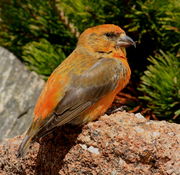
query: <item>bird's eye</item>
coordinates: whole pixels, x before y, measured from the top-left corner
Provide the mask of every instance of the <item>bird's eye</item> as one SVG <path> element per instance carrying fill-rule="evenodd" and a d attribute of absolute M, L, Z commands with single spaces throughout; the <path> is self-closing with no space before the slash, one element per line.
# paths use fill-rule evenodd
<path fill-rule="evenodd" d="M 109 33 L 105 33 L 105 37 L 106 35 L 109 39 L 110 38 L 116 37 L 116 34 L 111 32 Z"/>

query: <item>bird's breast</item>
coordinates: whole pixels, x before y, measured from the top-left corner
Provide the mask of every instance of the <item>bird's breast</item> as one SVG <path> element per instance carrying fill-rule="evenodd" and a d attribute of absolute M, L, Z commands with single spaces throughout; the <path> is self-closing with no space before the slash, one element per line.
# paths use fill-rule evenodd
<path fill-rule="evenodd" d="M 119 73 L 119 78 L 118 83 L 115 89 L 115 92 L 116 94 L 125 87 L 128 83 L 130 79 L 131 71 L 129 65 L 127 61 L 128 60 L 123 58 L 121 59 L 117 59 L 120 61 L 119 68 L 120 72 Z"/>

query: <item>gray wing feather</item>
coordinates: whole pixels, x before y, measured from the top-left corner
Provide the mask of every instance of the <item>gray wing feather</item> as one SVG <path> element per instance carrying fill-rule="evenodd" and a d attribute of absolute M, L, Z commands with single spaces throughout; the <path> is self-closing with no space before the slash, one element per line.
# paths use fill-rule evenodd
<path fill-rule="evenodd" d="M 71 88 L 66 92 L 64 97 L 59 103 L 55 109 L 53 114 L 49 117 L 49 121 L 48 121 L 42 126 L 37 135 L 37 137 L 40 137 L 45 135 L 57 126 L 59 126 L 67 123 L 71 121 L 85 111 L 86 109 L 99 100 L 105 95 L 110 92 L 116 87 L 121 74 L 122 64 L 120 61 L 114 59 L 106 58 L 102 58 L 89 69 L 90 70 L 85 71 L 82 75 L 74 76 L 72 79 Z"/>

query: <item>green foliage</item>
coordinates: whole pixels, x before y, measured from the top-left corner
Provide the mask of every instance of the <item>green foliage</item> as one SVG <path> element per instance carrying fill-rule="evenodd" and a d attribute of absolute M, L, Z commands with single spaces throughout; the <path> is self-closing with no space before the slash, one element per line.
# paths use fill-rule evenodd
<path fill-rule="evenodd" d="M 53 45 L 46 40 L 44 39 L 42 39 L 38 42 L 34 41 L 29 43 L 23 47 L 23 58 L 31 70 L 35 71 L 46 78 L 47 78 L 51 73 L 60 63 L 65 57 L 64 53 L 62 51 L 61 47 L 58 45 Z"/>
<path fill-rule="evenodd" d="M 55 4 L 50 0 L 42 0 L 44 1 L 36 0 L 1 0 L 0 3 L 0 45 L 4 46 L 16 54 L 21 59 L 23 46 L 28 43 L 33 41 L 37 41 L 42 38 L 47 39 L 50 43 L 54 44 L 58 44 L 62 46 L 62 51 L 68 54 L 72 51 L 72 46 L 74 46 L 76 41 L 74 36 L 68 31 L 64 25 L 59 19 L 59 17 L 55 9 Z"/>
<path fill-rule="evenodd" d="M 98 0 L 100 1 L 92 0 L 93 1 L 87 0 L 75 0 L 77 1 L 71 0 L 57 0 L 57 5 L 64 10 L 65 13 L 69 18 L 76 26 L 79 30 L 81 32 L 87 28 L 93 26 L 100 24 L 108 23 L 112 23 L 120 26 L 124 26 L 126 22 L 125 15 L 131 8 L 132 3 L 133 5 L 133 1 L 128 2 L 128 1 L 121 0 L 123 1 L 115 0 Z"/>
<path fill-rule="evenodd" d="M 147 1 L 138 0 L 136 5 L 132 7 L 132 11 L 131 13 L 126 15 L 127 18 L 131 19 L 131 23 L 130 23 L 125 27 L 128 27 L 130 32 L 131 31 L 135 32 L 139 31 L 139 39 L 142 39 L 144 35 L 150 35 L 152 40 L 159 39 L 161 39 L 161 41 L 165 41 L 169 38 L 165 38 L 169 36 L 170 32 L 174 32 L 178 34 L 178 30 L 180 26 L 180 12 L 179 14 L 180 3 L 177 2 L 179 1 L 173 0 L 159 0 L 161 1 L 153 0 L 145 0 Z M 176 41 L 180 41 L 176 39 L 180 37 L 176 36 L 175 35 Z"/>
<path fill-rule="evenodd" d="M 146 58 L 154 55 L 161 49 L 165 51 L 169 51 L 176 54 L 180 46 L 180 34 L 179 30 L 180 26 L 180 5 L 179 1 L 175 0 L 137 0 L 132 7 L 131 11 L 125 15 L 129 22 L 125 27 L 138 41 L 136 53 L 136 61 L 132 61 L 133 69 L 140 70 L 138 73 L 145 70 L 149 63 Z M 135 36 L 138 35 L 138 37 Z"/>
<path fill-rule="evenodd" d="M 142 82 L 140 86 L 139 90 L 143 92 L 145 95 L 141 97 L 140 98 L 148 102 L 148 107 L 152 109 L 155 114 L 160 118 L 164 119 L 169 119 L 174 117 L 175 115 L 177 119 L 177 117 L 180 116 L 180 78 L 179 80 L 180 74 L 180 62 L 178 57 L 168 52 L 165 53 L 162 51 L 159 52 L 161 53 L 154 57 L 155 58 L 151 57 L 150 56 L 149 61 L 153 64 L 148 66 L 148 68 L 144 73 L 144 74 L 141 78 Z"/>
<path fill-rule="evenodd" d="M 49 76 L 55 67 L 71 52 L 75 46 L 76 39 L 72 33 L 67 29 L 63 22 L 59 20 L 59 15 L 56 9 L 54 1 L 48 0 L 39 1 L 37 0 L 1 0 L 0 3 L 0 45 L 5 47 L 12 51 L 16 55 L 23 61 L 25 61 L 30 69 L 44 76 Z M 40 40 L 43 38 L 45 40 Z"/>

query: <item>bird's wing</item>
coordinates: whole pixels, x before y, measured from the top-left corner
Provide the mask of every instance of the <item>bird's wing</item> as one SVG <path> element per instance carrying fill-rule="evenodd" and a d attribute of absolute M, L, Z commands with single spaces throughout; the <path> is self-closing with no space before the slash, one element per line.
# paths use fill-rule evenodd
<path fill-rule="evenodd" d="M 45 135 L 50 131 L 57 126 L 59 126 L 69 122 L 76 118 L 78 116 L 99 100 L 105 95 L 113 90 L 114 90 L 117 85 L 120 78 L 121 73 L 122 69 L 122 63 L 119 61 L 114 59 L 106 58 L 102 58 L 91 67 L 81 75 L 75 76 L 72 78 L 72 82 L 70 87 L 66 92 L 63 98 L 58 104 L 55 109 L 53 113 L 44 123 L 41 127 L 37 134 L 37 138 L 41 137 Z"/>

